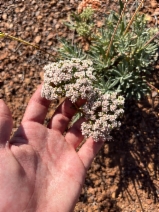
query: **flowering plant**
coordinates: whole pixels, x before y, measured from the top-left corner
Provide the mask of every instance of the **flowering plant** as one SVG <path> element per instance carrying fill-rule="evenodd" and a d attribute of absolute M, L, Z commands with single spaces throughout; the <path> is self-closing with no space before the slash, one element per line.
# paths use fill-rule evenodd
<path fill-rule="evenodd" d="M 121 96 L 117 96 L 116 92 L 105 93 L 100 89 L 96 86 L 96 78 L 93 74 L 94 69 L 92 66 L 93 64 L 91 60 L 84 60 L 77 58 L 71 58 L 73 59 L 51 63 L 45 66 L 44 83 L 42 90 L 42 96 L 48 99 L 52 100 L 56 99 L 60 97 L 66 97 L 70 99 L 74 104 L 79 98 L 86 99 L 86 104 L 80 108 L 80 115 L 83 115 L 87 122 L 84 122 L 81 127 L 82 133 L 86 138 L 93 137 L 94 141 L 98 141 L 100 139 L 105 140 L 110 139 L 110 133 L 113 128 L 119 126 L 120 123 L 116 119 L 125 111 L 123 110 L 124 98 Z"/>
<path fill-rule="evenodd" d="M 138 12 L 144 0 L 141 1 L 134 14 L 129 13 L 128 8 L 128 1 L 124 3 L 119 0 L 119 12 L 111 11 L 110 15 L 106 15 L 101 26 L 97 27 L 94 16 L 94 11 L 100 8 L 100 0 L 82 0 L 76 12 L 72 14 L 72 20 L 66 24 L 70 29 L 74 31 L 78 42 L 75 43 L 61 40 L 63 45 L 59 50 L 59 61 L 49 64 L 44 67 L 45 72 L 44 77 L 44 84 L 42 90 L 42 96 L 48 99 L 53 100 L 62 97 L 68 97 L 74 105 L 78 99 L 81 98 L 86 100 L 85 105 L 78 109 L 78 112 L 74 120 L 83 115 L 86 121 L 81 125 L 82 134 L 87 138 L 92 135 L 94 141 L 110 139 L 110 133 L 112 129 L 119 126 L 118 118 L 123 114 L 124 102 L 125 98 L 134 98 L 139 99 L 149 92 L 151 87 L 147 80 L 154 63 L 158 57 L 157 52 L 158 46 L 155 40 L 159 33 L 154 29 L 147 28 L 145 17 L 143 14 L 139 14 Z M 46 53 L 43 49 L 27 42 L 4 33 L 0 32 L 0 37 L 6 37 L 17 40 L 25 44 L 33 46 L 43 52 Z"/>
<path fill-rule="evenodd" d="M 86 99 L 86 103 L 80 110 L 86 121 L 81 125 L 82 134 L 86 137 L 92 136 L 94 141 L 103 140 L 108 140 L 112 129 L 119 126 L 117 119 L 124 112 L 123 108 L 124 104 L 124 97 L 129 98 L 135 98 L 140 99 L 144 94 L 149 92 L 150 89 L 147 83 L 146 78 L 150 71 L 151 67 L 155 60 L 156 51 L 158 47 L 153 40 L 156 36 L 156 35 L 151 39 L 153 33 L 152 30 L 146 28 L 146 23 L 144 15 L 136 14 L 141 5 L 141 3 L 137 9 L 132 19 L 130 19 L 123 15 L 126 9 L 127 1 L 124 6 L 120 0 L 120 13 L 113 12 L 107 17 L 105 18 L 103 26 L 97 30 L 93 18 L 94 10 L 94 4 L 99 6 L 99 1 L 95 1 L 83 0 L 79 6 L 77 14 L 74 13 L 72 17 L 74 21 L 66 24 L 72 29 L 76 31 L 76 35 L 82 38 L 85 44 L 89 44 L 89 47 L 86 51 L 80 43 L 76 45 L 63 41 L 63 48 L 59 48 L 60 57 L 62 61 L 45 66 L 45 72 L 44 85 L 42 95 L 47 98 L 52 99 L 59 96 L 66 96 L 74 103 L 80 98 Z"/>
<path fill-rule="evenodd" d="M 60 57 L 62 59 L 67 59 L 75 57 L 87 58 L 92 60 L 94 69 L 95 69 L 94 74 L 98 80 L 98 85 L 104 92 L 111 91 L 115 91 L 123 95 L 127 98 L 131 98 L 140 99 L 150 92 L 150 87 L 147 82 L 153 68 L 152 68 L 158 56 L 157 50 L 158 46 L 155 39 L 158 35 L 158 29 L 147 28 L 147 23 L 143 14 L 137 13 L 142 4 L 143 0 L 141 2 L 135 13 L 129 15 L 128 6 L 128 1 L 124 4 L 119 0 L 120 5 L 119 12 L 111 11 L 110 15 L 107 15 L 103 20 L 103 24 L 101 27 L 97 27 L 95 21 L 93 8 L 96 1 L 92 1 L 92 8 L 90 0 L 83 0 L 79 6 L 79 13 L 73 14 L 72 19 L 67 25 L 72 29 L 76 30 L 76 35 L 83 44 L 82 46 L 80 42 L 73 44 L 63 40 L 63 47 L 59 49 Z M 90 23 L 92 27 L 89 29 Z M 85 46 L 89 47 L 85 50 Z M 84 6 L 88 5 L 88 7 Z"/>

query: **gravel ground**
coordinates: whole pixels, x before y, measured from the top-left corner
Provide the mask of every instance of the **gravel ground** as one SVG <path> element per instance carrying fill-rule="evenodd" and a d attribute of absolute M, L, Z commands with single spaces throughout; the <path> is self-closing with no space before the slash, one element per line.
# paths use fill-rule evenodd
<path fill-rule="evenodd" d="M 143 101 L 137 102 L 126 102 L 126 111 L 122 121 L 122 125 L 120 129 L 113 132 L 114 140 L 106 144 L 95 159 L 91 167 L 88 172 L 83 190 L 75 209 L 75 212 L 92 212 L 97 211 L 102 212 L 116 212 L 120 211 L 127 212 L 142 212 L 159 211 L 159 205 L 158 201 L 159 193 L 159 119 L 158 120 L 159 113 L 158 96 L 154 98 L 149 97 Z M 73 35 L 63 23 L 68 19 L 71 12 L 75 11 L 80 1 L 76 0 L 30 0 L 26 1 L 22 0 L 0 0 L 0 31 L 8 33 L 21 38 L 38 45 L 53 55 L 54 57 L 42 54 L 33 48 L 8 39 L 0 39 L 0 97 L 5 100 L 13 113 L 14 125 L 14 132 L 19 125 L 29 99 L 32 94 L 43 79 L 43 66 L 56 58 L 56 49 L 59 44 L 58 37 L 64 37 L 68 39 L 72 39 Z M 155 0 L 150 1 L 146 0 L 142 11 L 148 15 L 149 19 L 149 26 L 153 27 L 158 22 L 151 16 L 154 11 L 159 11 L 158 4 Z M 102 11 L 109 12 L 110 8 L 117 8 L 117 1 L 106 0 L 102 2 Z M 159 66 L 157 63 L 155 71 L 152 74 L 150 81 L 154 83 L 155 86 L 159 88 L 158 74 Z M 54 104 L 46 117 L 49 119 L 53 112 Z"/>

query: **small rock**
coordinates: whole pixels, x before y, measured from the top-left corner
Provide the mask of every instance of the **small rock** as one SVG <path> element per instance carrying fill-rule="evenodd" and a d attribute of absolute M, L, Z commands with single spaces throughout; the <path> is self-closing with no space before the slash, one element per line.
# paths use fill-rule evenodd
<path fill-rule="evenodd" d="M 8 56 L 8 52 L 4 51 L 6 52 L 1 52 L 0 56 L 0 60 L 3 60 L 7 58 Z"/>
<path fill-rule="evenodd" d="M 25 27 L 27 28 L 24 30 L 29 31 L 32 29 L 30 27 Z"/>
<path fill-rule="evenodd" d="M 147 199 L 146 202 L 148 205 L 152 204 L 152 200 L 151 199 Z"/>
<path fill-rule="evenodd" d="M 0 70 L 3 70 L 4 66 L 4 63 L 0 63 Z"/>
<path fill-rule="evenodd" d="M 39 20 L 43 18 L 43 16 L 39 15 L 37 17 L 38 21 Z"/>
<path fill-rule="evenodd" d="M 158 94 L 158 92 L 154 90 L 154 92 L 153 90 L 151 94 L 153 98 L 157 96 Z"/>
<path fill-rule="evenodd" d="M 111 196 L 114 200 L 115 199 L 117 195 L 116 191 L 114 191 Z"/>
<path fill-rule="evenodd" d="M 27 78 L 23 81 L 27 84 L 30 84 L 31 83 L 31 79 L 29 78 Z"/>
<path fill-rule="evenodd" d="M 37 35 L 39 36 L 36 36 L 34 40 L 36 42 L 34 43 L 38 43 L 36 44 L 40 43 L 41 39 L 41 36 Z"/>
<path fill-rule="evenodd" d="M 7 20 L 7 14 L 5 13 L 4 12 L 2 16 L 3 20 Z"/>
<path fill-rule="evenodd" d="M 20 11 L 21 10 L 17 7 L 16 6 L 15 13 L 19 13 Z"/>
<path fill-rule="evenodd" d="M 150 163 L 148 164 L 148 168 L 149 168 L 151 172 L 154 171 L 154 163 Z"/>
<path fill-rule="evenodd" d="M 158 4 L 156 0 L 151 0 L 151 7 L 153 8 L 157 8 Z"/>
<path fill-rule="evenodd" d="M 41 70 L 40 74 L 39 74 L 42 81 L 44 80 L 44 72 L 42 71 Z M 32 74 L 33 76 L 33 73 Z"/>
<path fill-rule="evenodd" d="M 37 28 L 35 28 L 34 31 L 36 33 L 40 30 Z"/>
<path fill-rule="evenodd" d="M 98 208 L 98 206 L 96 205 L 93 206 L 93 211 L 96 211 Z"/>
<path fill-rule="evenodd" d="M 101 194 L 97 196 L 97 202 L 101 202 L 106 198 Z"/>
<path fill-rule="evenodd" d="M 8 59 L 13 60 L 17 60 L 17 57 L 14 55 L 13 55 Z"/>
<path fill-rule="evenodd" d="M 12 41 L 11 41 L 8 46 L 8 49 L 13 50 L 11 51 L 15 50 L 17 43 L 18 42 Z"/>
<path fill-rule="evenodd" d="M 74 0 L 70 0 L 70 3 L 73 4 L 75 3 Z"/>
<path fill-rule="evenodd" d="M 12 22 L 10 25 L 9 23 L 9 29 L 12 29 L 14 25 L 13 24 Z"/>
<path fill-rule="evenodd" d="M 89 194 L 95 194 L 95 190 L 94 189 L 90 187 L 87 191 L 87 194 L 91 195 Z"/>
<path fill-rule="evenodd" d="M 24 5 L 24 7 L 20 9 L 20 11 L 21 13 L 25 11 L 26 7 Z"/>
<path fill-rule="evenodd" d="M 94 180 L 98 179 L 98 176 L 95 174 L 91 174 L 91 176 L 90 176 L 92 180 Z"/>
<path fill-rule="evenodd" d="M 53 42 L 51 41 L 50 41 L 46 44 L 49 46 L 51 46 Z"/>
<path fill-rule="evenodd" d="M 156 7 L 155 12 L 159 12 L 159 8 L 157 8 Z"/>
<path fill-rule="evenodd" d="M 6 28 L 9 29 L 10 24 L 7 22 L 4 23 Z"/>
<path fill-rule="evenodd" d="M 99 21 L 97 21 L 96 25 L 97 23 L 97 27 L 102 27 L 103 26 L 103 22 Z"/>
<path fill-rule="evenodd" d="M 94 202 L 94 198 L 95 197 L 91 196 L 90 197 L 89 196 L 87 200 L 88 202 L 89 203 L 93 203 Z"/>
<path fill-rule="evenodd" d="M 55 26 L 56 29 L 59 29 L 60 28 L 60 24 L 57 23 Z"/>
<path fill-rule="evenodd" d="M 94 171 L 98 171 L 99 170 L 101 166 L 98 164 L 94 164 L 94 168 L 93 166 L 94 170 Z"/>
<path fill-rule="evenodd" d="M 116 169 L 112 169 L 109 173 L 108 176 L 110 177 L 114 177 L 116 174 L 117 169 L 116 171 Z"/>
<path fill-rule="evenodd" d="M 64 11 L 70 11 L 71 9 L 71 7 L 67 6 L 66 6 L 61 10 Z"/>
<path fill-rule="evenodd" d="M 95 186 L 99 186 L 101 184 L 101 180 L 97 180 L 94 182 Z"/>
<path fill-rule="evenodd" d="M 89 46 L 90 46 L 88 42 L 87 42 L 84 47 L 84 50 L 87 51 L 89 50 Z"/>
<path fill-rule="evenodd" d="M 49 40 L 53 38 L 54 36 L 55 38 L 55 34 L 51 32 L 51 34 L 50 32 L 46 39 L 47 40 Z"/>
<path fill-rule="evenodd" d="M 51 6 L 55 5 L 57 2 L 57 0 L 52 0 L 50 3 Z"/>

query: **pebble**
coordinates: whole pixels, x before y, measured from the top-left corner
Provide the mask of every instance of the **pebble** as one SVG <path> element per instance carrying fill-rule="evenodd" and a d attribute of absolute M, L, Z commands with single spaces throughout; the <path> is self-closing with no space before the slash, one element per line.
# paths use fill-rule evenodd
<path fill-rule="evenodd" d="M 7 20 L 7 13 L 3 13 L 2 18 L 4 19 L 2 20 Z"/>
<path fill-rule="evenodd" d="M 147 199 L 146 202 L 148 205 L 151 205 L 153 201 L 151 199 Z"/>
<path fill-rule="evenodd" d="M 157 8 L 158 4 L 156 0 L 151 0 L 151 7 L 153 8 Z"/>
<path fill-rule="evenodd" d="M 93 180 L 99 179 L 98 178 L 98 176 L 96 174 L 92 173 L 91 178 Z"/>
<path fill-rule="evenodd" d="M 39 15 L 37 16 L 37 20 L 43 19 L 43 16 Z"/>
<path fill-rule="evenodd" d="M 57 2 L 57 0 L 51 0 L 50 5 L 52 6 L 56 4 Z"/>
<path fill-rule="evenodd" d="M 59 29 L 60 28 L 60 24 L 58 22 L 55 26 L 56 29 Z"/>
<path fill-rule="evenodd" d="M 97 23 L 97 27 L 99 27 L 103 26 L 104 23 L 101 21 L 97 21 L 96 25 Z"/>
<path fill-rule="evenodd" d="M 3 60 L 7 58 L 8 56 L 8 52 L 6 51 L 2 51 L 4 52 L 1 52 L 0 56 L 0 60 Z"/>
<path fill-rule="evenodd" d="M 94 188 L 90 188 L 92 187 L 88 188 L 87 193 L 87 194 L 92 195 L 96 193 Z"/>
<path fill-rule="evenodd" d="M 91 196 L 87 198 L 88 203 L 90 203 L 94 202 L 94 198 L 95 197 Z"/>
<path fill-rule="evenodd" d="M 15 13 L 19 13 L 20 11 L 20 10 L 17 6 L 15 9 Z"/>
<path fill-rule="evenodd" d="M 25 6 L 23 7 L 19 10 L 21 13 L 25 11 L 26 7 Z"/>
<path fill-rule="evenodd" d="M 55 33 L 51 32 L 50 32 L 46 39 L 47 40 L 49 40 L 55 37 Z"/>
<path fill-rule="evenodd" d="M 12 50 L 12 51 L 16 49 L 17 43 L 16 41 L 11 41 L 8 46 L 8 49 Z"/>
<path fill-rule="evenodd" d="M 101 180 L 97 180 L 94 182 L 95 186 L 99 186 L 101 184 Z"/>
<path fill-rule="evenodd" d="M 31 78 L 25 78 L 24 81 L 26 84 L 30 84 L 31 82 Z"/>
<path fill-rule="evenodd" d="M 93 168 L 94 168 L 94 171 L 98 171 L 99 170 L 101 166 L 99 164 L 95 164 Z"/>
<path fill-rule="evenodd" d="M 35 43 L 39 44 L 41 40 L 41 36 L 39 35 L 37 36 L 36 36 L 34 40 L 35 42 Z"/>

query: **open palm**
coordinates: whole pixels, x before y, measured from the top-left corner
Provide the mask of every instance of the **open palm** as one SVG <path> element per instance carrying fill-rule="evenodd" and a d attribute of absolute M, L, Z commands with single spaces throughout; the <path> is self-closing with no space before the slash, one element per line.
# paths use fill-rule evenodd
<path fill-rule="evenodd" d="M 76 149 L 83 139 L 80 128 L 81 123 L 84 122 L 82 118 L 79 120 L 64 134 L 72 117 L 76 112 L 75 108 L 69 100 L 65 100 L 65 102 L 57 108 L 47 128 L 43 124 L 50 103 L 48 100 L 41 98 L 41 85 L 39 87 L 32 97 L 29 103 L 20 126 L 10 142 L 6 142 L 9 140 L 12 128 L 12 120 L 10 112 L 8 108 L 2 100 L 0 100 L 0 212 L 52 212 L 58 212 L 73 211 L 75 205 L 78 199 L 85 177 L 86 172 L 96 154 L 102 146 L 102 142 L 96 143 L 90 138 L 85 142 L 77 153 Z M 77 106 L 83 105 L 83 101 L 78 101 Z"/>

